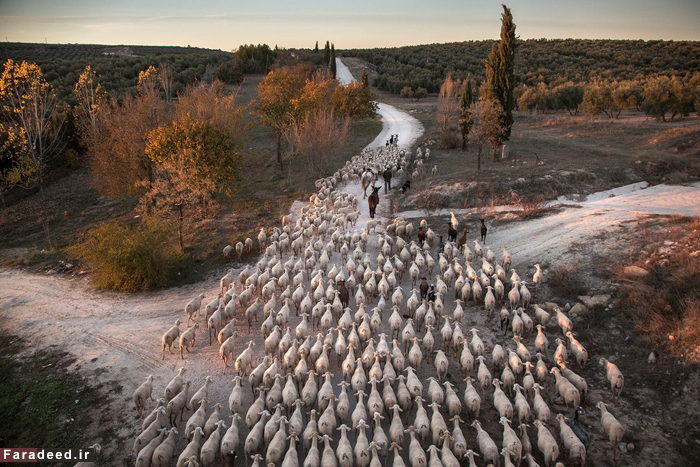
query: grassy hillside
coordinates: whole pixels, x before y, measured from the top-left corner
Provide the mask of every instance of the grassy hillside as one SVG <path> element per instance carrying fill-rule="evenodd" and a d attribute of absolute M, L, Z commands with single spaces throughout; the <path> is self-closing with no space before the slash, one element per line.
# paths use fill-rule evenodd
<path fill-rule="evenodd" d="M 612 80 L 631 79 L 652 74 L 672 75 L 700 71 L 700 42 L 686 41 L 595 40 L 567 39 L 518 41 L 515 75 L 521 83 L 532 85 L 542 81 L 548 84 L 557 81 L 588 81 L 595 76 Z M 362 58 L 373 65 L 377 74 L 374 84 L 380 89 L 398 94 L 403 86 L 424 87 L 430 92 L 437 92 L 447 72 L 451 71 L 458 77 L 463 77 L 468 70 L 480 80 L 484 77 L 483 60 L 487 59 L 494 41 L 469 41 L 456 43 L 435 44 L 389 48 L 344 50 L 342 55 Z"/>

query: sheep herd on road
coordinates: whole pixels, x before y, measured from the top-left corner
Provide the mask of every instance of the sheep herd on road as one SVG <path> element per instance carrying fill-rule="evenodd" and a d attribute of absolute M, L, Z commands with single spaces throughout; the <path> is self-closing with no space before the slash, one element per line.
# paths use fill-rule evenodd
<path fill-rule="evenodd" d="M 588 382 L 579 374 L 590 358 L 565 311 L 537 296 L 543 276 L 538 264 L 529 283 L 511 266 L 514 262 L 504 245 L 499 259 L 487 244 L 445 241 L 422 219 L 417 227 L 405 219 L 367 219 L 358 182 L 366 166 L 381 174 L 388 166 L 399 179 L 423 166 L 422 152 L 413 165 L 407 152 L 394 147 L 364 150 L 331 177 L 319 181 L 309 203 L 295 216 L 284 216 L 281 227 L 259 231 L 258 240 L 262 254 L 256 265 L 227 273 L 220 281 L 220 293 L 206 304 L 202 293 L 185 304 L 185 313 L 161 338 L 162 359 L 177 345 L 184 362 L 197 346 L 218 343 L 222 373 L 235 372 L 228 401 L 210 401 L 211 376 L 200 389 L 191 386 L 185 366 L 174 376 L 144 420 L 133 447 L 137 466 L 194 466 L 233 465 L 235 457 L 244 457 L 246 465 L 277 467 L 445 467 L 492 465 L 584 465 L 591 439 L 578 417 L 593 405 L 587 400 Z M 601 416 L 598 442 L 609 444 L 614 459 L 624 429 L 602 401 L 597 403 Z M 624 387 L 624 376 L 613 362 L 600 358 L 615 403 Z M 151 375 L 132 395 L 140 417 L 153 396 L 154 381 Z M 252 248 L 250 239 L 224 251 L 225 256 Z M 262 335 L 239 350 L 246 337 L 259 329 Z M 175 449 L 183 437 L 187 443 L 183 450 Z M 253 393 L 252 405 L 243 401 Z M 198 337 L 205 329 L 210 336 Z"/>

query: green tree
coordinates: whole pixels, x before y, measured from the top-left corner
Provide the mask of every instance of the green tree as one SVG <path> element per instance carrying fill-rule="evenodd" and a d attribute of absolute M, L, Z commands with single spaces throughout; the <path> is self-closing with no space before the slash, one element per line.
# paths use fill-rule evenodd
<path fill-rule="evenodd" d="M 323 61 L 326 66 L 329 64 L 330 58 L 330 44 L 327 40 L 324 48 L 324 52 Z"/>
<path fill-rule="evenodd" d="M 315 44 L 314 51 L 316 53 L 320 52 L 319 51 L 318 41 L 317 40 Z"/>
<path fill-rule="evenodd" d="M 504 110 L 502 126 L 505 130 L 505 140 L 509 139 L 513 122 L 512 112 L 513 108 L 513 92 L 515 85 L 514 65 L 515 61 L 516 43 L 515 26 L 510 9 L 502 4 L 503 9 L 500 41 L 493 45 L 489 59 L 485 62 L 486 76 L 486 89 L 489 97 L 497 99 Z"/>
<path fill-rule="evenodd" d="M 671 96 L 669 88 L 670 80 L 668 77 L 657 76 L 648 78 L 644 85 L 642 95 L 643 101 L 642 108 L 646 114 L 662 120 L 666 122 L 665 116 L 671 107 Z"/>
<path fill-rule="evenodd" d="M 427 97 L 428 93 L 426 88 L 422 87 L 418 87 L 413 93 L 413 97 L 418 101 L 419 99 Z"/>
<path fill-rule="evenodd" d="M 693 93 L 691 87 L 678 76 L 673 76 L 669 83 L 669 91 L 671 99 L 670 108 L 672 122 L 676 114 L 686 118 L 693 109 Z"/>
<path fill-rule="evenodd" d="M 363 67 L 361 76 L 360 80 L 360 84 L 361 84 L 363 88 L 368 88 L 368 78 L 367 69 Z"/>
<path fill-rule="evenodd" d="M 569 82 L 555 86 L 552 92 L 557 108 L 564 108 L 572 115 L 577 115 L 579 110 L 579 106 L 583 100 L 584 90 L 583 86 L 577 85 L 572 82 Z"/>
<path fill-rule="evenodd" d="M 459 123 L 462 139 L 462 151 L 466 150 L 467 145 L 472 124 L 473 124 L 470 112 L 473 100 L 472 83 L 472 76 L 468 73 L 462 85 L 460 105 L 460 116 Z"/>
<path fill-rule="evenodd" d="M 400 93 L 400 97 L 406 98 L 410 99 L 414 97 L 414 93 L 413 89 L 409 86 L 405 86 L 401 89 Z"/>
<path fill-rule="evenodd" d="M 614 118 L 616 114 L 619 114 L 619 108 L 613 99 L 612 90 L 613 89 L 610 83 L 599 79 L 596 79 L 585 86 L 582 102 L 579 109 L 584 113 L 591 116 L 601 112 L 605 113 L 610 119 Z"/>
<path fill-rule="evenodd" d="M 331 48 L 330 61 L 329 65 L 333 79 L 336 79 L 337 75 L 337 71 L 336 56 L 334 46 L 334 44 L 331 44 Z"/>

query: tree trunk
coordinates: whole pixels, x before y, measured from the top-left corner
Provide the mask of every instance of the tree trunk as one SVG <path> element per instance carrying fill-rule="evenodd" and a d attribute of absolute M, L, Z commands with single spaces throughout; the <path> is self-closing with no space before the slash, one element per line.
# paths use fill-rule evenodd
<path fill-rule="evenodd" d="M 478 147 L 477 167 L 477 171 L 478 169 L 480 172 L 481 162 L 482 144 L 479 144 Z"/>
<path fill-rule="evenodd" d="M 179 214 L 178 219 L 178 233 L 179 243 L 180 249 L 184 251 L 183 230 L 183 221 L 184 217 L 183 212 L 183 206 L 181 205 L 176 205 Z"/>
<path fill-rule="evenodd" d="M 281 132 L 278 132 L 277 137 L 277 161 L 281 171 L 282 167 L 281 148 Z"/>
<path fill-rule="evenodd" d="M 466 150 L 467 142 L 467 135 L 464 133 L 462 133 L 462 141 L 461 150 L 464 151 Z"/>
<path fill-rule="evenodd" d="M 494 146 L 492 153 L 492 158 L 493 162 L 497 162 L 497 150 Z"/>

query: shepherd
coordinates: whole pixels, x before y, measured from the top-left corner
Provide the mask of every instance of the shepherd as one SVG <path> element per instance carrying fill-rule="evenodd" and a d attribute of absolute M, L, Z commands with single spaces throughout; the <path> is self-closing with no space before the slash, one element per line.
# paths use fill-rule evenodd
<path fill-rule="evenodd" d="M 384 171 L 383 173 L 384 185 L 385 194 L 392 189 L 391 188 L 392 171 L 390 167 L 387 167 Z"/>
<path fill-rule="evenodd" d="M 378 193 L 382 186 L 376 186 L 372 185 L 372 194 L 369 195 L 368 200 L 370 218 L 374 218 L 377 206 L 379 202 L 379 197 Z"/>

